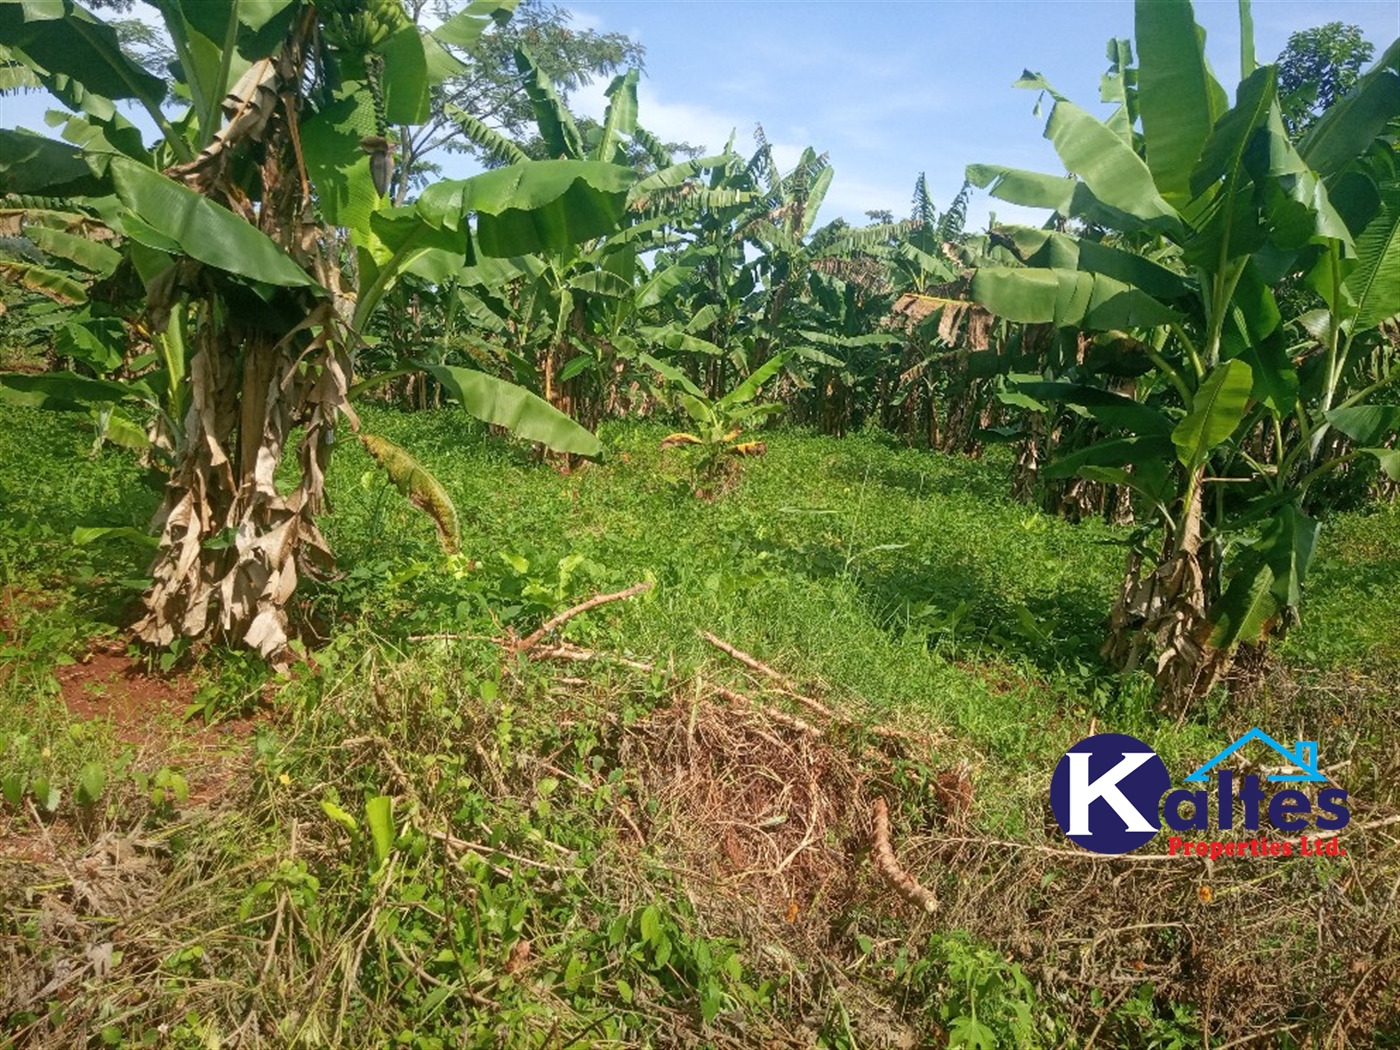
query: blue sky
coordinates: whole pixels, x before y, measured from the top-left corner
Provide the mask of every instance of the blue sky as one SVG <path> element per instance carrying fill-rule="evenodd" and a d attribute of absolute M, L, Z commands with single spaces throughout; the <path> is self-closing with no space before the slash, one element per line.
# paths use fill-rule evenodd
<path fill-rule="evenodd" d="M 993 162 L 1051 172 L 1062 171 L 1032 111 L 1037 95 L 1010 86 L 1025 68 L 1040 72 L 1061 92 L 1095 111 L 1108 38 L 1132 36 L 1133 0 L 932 0 L 829 2 L 754 0 L 563 0 L 579 27 L 627 33 L 647 46 L 647 74 L 639 90 L 642 125 L 664 138 L 719 149 L 734 130 L 739 151 L 750 152 L 754 125 L 761 122 L 782 167 L 791 165 L 806 144 L 828 153 L 836 174 L 819 221 L 841 217 L 860 225 L 868 208 L 906 215 L 916 175 L 924 170 L 940 208 L 959 190 L 967 163 Z M 1260 61 L 1273 61 L 1293 31 L 1333 21 L 1357 24 L 1379 54 L 1400 35 L 1400 0 L 1253 0 L 1256 46 Z M 1237 0 L 1196 0 L 1197 20 L 1207 29 L 1207 47 L 1217 74 L 1229 91 L 1239 79 L 1239 29 Z M 0 98 L 0 126 L 25 125 L 41 130 L 48 96 Z M 980 195 L 968 210 L 971 226 L 985 226 L 990 207 L 1004 220 L 1039 222 L 1041 217 Z M 602 116 L 605 82 L 578 91 L 572 103 L 579 112 Z M 461 177 L 470 171 L 446 156 L 448 175 Z"/>
<path fill-rule="evenodd" d="M 1133 36 L 1133 0 L 992 0 L 829 3 L 759 0 L 645 2 L 641 0 L 579 0 L 567 4 L 579 26 L 628 33 L 647 47 L 647 74 L 640 92 L 640 121 L 663 138 L 719 148 L 734 128 L 741 152 L 751 151 L 753 124 L 761 122 L 782 163 L 791 164 L 806 144 L 828 153 L 836 174 L 820 221 L 841 217 L 863 224 L 865 209 L 886 209 L 905 216 L 917 174 L 924 170 L 940 207 L 958 191 L 967 163 L 995 162 L 1050 172 L 1063 171 L 1042 133 L 1044 120 L 1031 115 L 1037 94 L 1009 86 L 1026 68 L 1043 73 L 1059 91 L 1096 112 L 1108 38 Z M 1260 62 L 1276 59 L 1291 32 L 1332 21 L 1357 24 L 1380 55 L 1400 34 L 1400 0 L 1253 0 L 1256 46 Z M 1197 19 L 1207 31 L 1207 48 L 1216 73 L 1229 92 L 1239 80 L 1239 25 L 1237 0 L 1196 0 Z M 969 209 L 972 224 L 983 225 L 991 204 L 1003 220 L 1032 216 L 983 196 Z M 604 84 L 596 84 L 575 96 L 575 108 L 600 116 Z"/>

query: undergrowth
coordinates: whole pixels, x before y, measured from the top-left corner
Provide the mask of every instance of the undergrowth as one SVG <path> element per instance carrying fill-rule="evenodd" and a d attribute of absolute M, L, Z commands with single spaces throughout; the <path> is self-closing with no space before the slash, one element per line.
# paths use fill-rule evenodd
<path fill-rule="evenodd" d="M 150 478 L 126 453 L 92 450 L 81 421 L 7 408 L 0 415 L 0 757 L 0 1045 L 28 1046 L 1086 1046 L 1218 1047 L 1247 1015 L 1270 1046 L 1345 1038 L 1384 1046 L 1397 1017 L 1393 839 L 1355 835 L 1355 862 L 1296 861 L 1264 868 L 1091 862 L 1062 849 L 1044 798 L 1054 760 L 1092 727 L 1139 735 L 1174 768 L 1188 768 L 1249 725 L 1275 726 L 1343 761 L 1360 823 L 1395 810 L 1397 509 L 1379 508 L 1329 521 L 1299 626 L 1253 690 L 1215 696 L 1180 728 L 1157 715 L 1146 683 L 1109 674 L 1094 652 L 1121 565 L 1123 533 L 1096 522 L 1071 527 L 1005 497 L 1006 462 L 943 457 L 863 435 L 838 441 L 780 429 L 723 499 L 696 501 L 668 475 L 658 426 L 605 425 L 606 462 L 562 476 L 449 413 L 366 412 L 373 429 L 406 446 L 446 483 L 462 517 L 464 553 L 441 555 L 431 527 L 348 441 L 332 463 L 328 533 L 343 575 L 298 593 L 307 659 L 278 681 L 256 660 L 215 647 L 129 656 L 133 670 L 185 683 L 186 707 L 129 741 L 118 723 L 73 716 L 54 670 L 99 650 L 119 654 L 147 552 L 118 534 L 74 547 L 74 528 L 144 527 L 157 500 Z M 559 665 L 511 659 L 502 645 L 586 597 L 648 580 L 651 591 L 571 620 L 561 637 L 600 659 Z M 749 679 L 696 634 L 702 627 L 759 656 L 850 720 L 815 737 L 792 726 L 803 709 Z M 899 856 L 941 902 L 932 917 L 910 906 L 871 870 L 869 802 L 888 798 Z M 238 716 L 242 729 L 211 742 L 198 726 Z M 757 708 L 725 700 L 726 688 L 757 698 Z"/>

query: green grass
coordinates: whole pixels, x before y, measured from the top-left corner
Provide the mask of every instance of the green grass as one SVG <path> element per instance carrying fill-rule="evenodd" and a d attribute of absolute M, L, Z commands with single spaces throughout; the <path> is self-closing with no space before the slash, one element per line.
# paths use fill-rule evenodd
<path fill-rule="evenodd" d="M 0 751 L 34 800 L 36 780 L 62 791 L 56 814 L 88 842 L 105 830 L 134 828 L 162 842 L 163 910 L 183 923 L 130 925 L 127 969 L 86 991 L 106 1005 L 65 1019 L 28 1014 L 10 1022 L 125 1046 L 174 1023 L 171 1046 L 224 1038 L 255 1002 L 270 1046 L 299 1039 L 307 1045 L 549 1045 L 550 1029 L 602 1045 L 665 1044 L 669 1031 L 756 1033 L 791 1023 L 799 989 L 817 987 L 806 963 L 778 965 L 699 904 L 666 858 L 622 853 L 617 806 L 649 812 L 642 774 L 623 757 L 633 730 L 696 681 L 737 681 L 735 667 L 696 635 L 708 629 L 807 684 L 860 723 L 883 723 L 949 740 L 941 754 L 901 767 L 890 782 L 903 821 L 926 823 L 926 781 L 940 769 L 967 768 L 974 788 L 970 828 L 989 837 L 1044 842 L 1045 788 L 1056 758 L 1091 727 L 1141 736 L 1175 769 L 1188 768 L 1255 721 L 1355 754 L 1357 777 L 1382 792 L 1383 770 L 1367 757 L 1388 734 L 1400 655 L 1400 507 L 1377 507 L 1327 522 L 1302 620 L 1281 650 L 1298 693 L 1215 698 L 1180 729 L 1156 712 L 1147 680 L 1112 675 L 1096 654 L 1123 561 L 1125 531 L 1094 522 L 1073 526 L 1009 500 L 1000 450 L 978 461 L 903 448 L 874 433 L 838 440 L 778 429 L 732 491 L 711 503 L 690 496 L 680 454 L 659 452 L 662 425 L 605 424 L 606 461 L 563 476 L 448 410 L 408 415 L 366 407 L 363 426 L 404 445 L 444 482 L 461 512 L 463 554 L 444 557 L 430 525 L 344 433 L 327 480 L 334 512 L 324 524 L 343 575 L 299 591 L 298 615 L 321 639 L 313 659 L 280 684 L 252 744 L 225 762 L 225 805 L 187 814 L 170 777 L 178 773 L 198 792 L 203 758 L 120 746 L 102 724 L 72 720 L 57 697 L 54 666 L 85 655 L 94 637 L 120 639 L 147 553 L 115 539 L 75 548 L 68 539 L 76 526 L 145 526 L 159 501 L 152 476 L 123 451 L 93 451 L 82 418 L 0 407 L 0 663 Z M 956 1022 L 971 987 L 987 988 L 981 1014 L 1011 1046 L 1022 1004 L 1041 1019 L 1041 1045 L 1055 1045 L 1088 1006 L 1032 990 L 1003 954 L 936 927 L 918 933 L 863 909 L 840 916 L 845 970 L 927 1025 Z M 668 676 L 628 676 L 597 667 L 546 668 L 504 677 L 493 637 L 530 631 L 552 612 L 646 579 L 653 590 L 570 622 L 569 641 L 669 668 Z M 244 655 L 196 646 L 176 666 L 197 683 L 200 714 L 234 714 L 258 693 L 265 669 Z M 543 840 L 572 859 L 559 871 L 448 857 L 429 829 L 459 828 L 517 856 L 540 857 Z M 1195 1008 L 1153 1000 L 1131 997 L 1102 1035 L 1143 1046 Z M 864 992 L 812 993 L 822 1045 L 856 1046 Z M 397 798 L 392 864 L 379 865 L 365 803 L 382 794 Z M 36 910 L 19 908 L 3 932 L 30 962 L 44 955 Z M 533 943 L 535 984 L 501 968 L 522 939 Z M 33 834 L 28 809 L 0 806 L 14 834 Z M 1336 677 L 1351 674 L 1348 719 L 1335 718 Z M 76 795 L 95 765 L 105 780 L 95 804 Z M 970 974 L 968 986 L 947 984 L 945 966 Z M 143 1006 L 153 972 L 164 991 Z"/>

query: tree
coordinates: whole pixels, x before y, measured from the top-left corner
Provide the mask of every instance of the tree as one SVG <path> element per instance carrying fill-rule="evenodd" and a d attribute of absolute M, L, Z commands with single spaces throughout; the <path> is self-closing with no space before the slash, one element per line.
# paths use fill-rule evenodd
<path fill-rule="evenodd" d="M 598 77 L 614 75 L 626 67 L 644 68 L 645 48 L 625 34 L 573 29 L 569 11 L 542 0 L 523 0 L 508 22 L 501 21 L 475 39 L 454 33 L 437 35 L 453 64 L 451 73 L 431 89 L 429 117 L 421 125 L 398 125 L 399 172 L 394 191 L 395 203 L 403 204 L 412 186 L 430 172 L 430 157 L 437 152 L 468 153 L 489 164 L 500 160 L 476 144 L 474 131 L 478 122 L 508 139 L 522 141 L 534 130 L 534 114 L 531 102 L 514 67 L 514 52 L 525 49 L 565 105 L 573 92 Z M 417 23 L 430 13 L 437 22 L 448 24 L 457 15 L 493 5 L 476 3 L 466 7 L 454 0 L 415 0 L 410 12 Z"/>
<path fill-rule="evenodd" d="M 622 214 L 631 171 L 605 162 L 548 161 L 431 186 L 412 208 L 392 208 L 375 187 L 387 123 L 416 125 L 427 117 L 436 40 L 409 22 L 398 0 L 271 0 L 261 3 L 161 0 L 176 59 L 173 94 L 190 102 L 173 120 L 162 108 L 173 84 L 151 74 L 121 50 L 116 30 L 69 0 L 58 5 L 0 4 L 0 37 L 43 85 L 75 111 L 64 131 L 72 143 L 0 128 L 0 192 L 30 214 L 26 228 L 44 229 L 43 198 L 65 197 L 69 209 L 109 232 L 119 266 L 144 286 L 146 323 L 165 360 L 160 372 L 133 385 L 68 373 L 0 376 L 0 395 L 32 405 L 108 405 L 142 398 L 154 382 L 187 398 L 158 525 L 160 538 L 137 637 L 156 645 L 210 633 L 282 660 L 290 633 L 285 607 L 302 575 L 326 571 L 332 559 L 316 519 L 326 509 L 323 477 L 338 434 L 359 430 L 350 395 L 394 375 L 356 376 L 355 361 L 375 307 L 404 275 L 449 273 L 477 253 L 508 256 L 564 247 L 612 229 Z M 482 372 L 411 360 L 399 368 L 428 370 L 473 414 L 569 452 L 596 454 L 597 439 L 534 396 Z M 407 453 L 381 438 L 360 434 L 362 442 L 419 506 L 433 514 L 450 546 L 455 520 L 442 490 Z M 162 134 L 150 148 L 112 104 L 118 98 L 141 102 Z M 481 34 L 493 11 L 463 11 L 441 28 L 458 39 Z M 74 258 L 83 237 L 47 235 L 49 256 Z M 276 477 L 283 458 L 294 454 L 298 470 L 290 486 Z"/>
<path fill-rule="evenodd" d="M 1283 124 L 1275 66 L 1253 67 L 1246 35 L 1244 73 L 1233 109 L 1209 70 L 1189 0 L 1138 0 L 1136 14 L 1138 134 L 1120 110 L 1102 123 L 1029 72 L 1018 82 L 1055 100 L 1045 131 L 1072 178 L 987 165 L 969 167 L 969 178 L 1004 200 L 1051 209 L 1064 220 L 1039 229 L 1007 228 L 1011 259 L 975 270 L 971 297 L 1002 318 L 1074 332 L 1081 353 L 1044 379 L 1014 384 L 1024 407 L 1039 411 L 1047 401 L 1068 405 L 1104 428 L 1100 440 L 1051 464 L 1049 472 L 1132 486 L 1161 532 L 1159 546 L 1132 549 L 1104 652 L 1120 668 L 1150 667 L 1167 699 L 1183 705 L 1225 673 L 1239 644 L 1263 645 L 1295 619 L 1319 527 L 1314 482 L 1362 455 L 1373 455 L 1392 477 L 1400 477 L 1400 455 L 1386 445 L 1400 424 L 1392 390 L 1400 375 L 1395 350 L 1379 329 L 1400 311 L 1400 189 L 1386 127 L 1400 112 L 1400 41 L 1294 146 Z M 1283 281 L 1300 282 L 1315 293 L 1317 306 L 1302 317 L 1284 318 L 1273 288 Z M 1139 376 L 1130 397 L 1104 382 L 1115 373 Z M 1343 452 L 1330 439 L 1339 432 L 1353 443 Z"/>
<path fill-rule="evenodd" d="M 1286 126 L 1295 138 L 1305 133 L 1317 119 L 1356 86 L 1362 69 L 1373 57 L 1374 47 L 1365 40 L 1358 26 L 1332 22 L 1322 26 L 1293 33 L 1278 60 L 1278 85 L 1280 106 Z"/>

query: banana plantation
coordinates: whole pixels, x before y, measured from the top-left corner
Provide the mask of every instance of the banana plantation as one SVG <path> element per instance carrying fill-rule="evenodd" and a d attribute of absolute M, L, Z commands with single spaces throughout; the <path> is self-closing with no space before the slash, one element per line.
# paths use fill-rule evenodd
<path fill-rule="evenodd" d="M 912 170 L 910 215 L 820 222 L 837 171 L 817 143 L 786 166 L 760 124 L 702 150 L 648 131 L 639 46 L 528 0 L 150 0 L 135 23 L 125 2 L 0 1 L 0 93 L 51 98 L 46 130 L 0 126 L 0 1047 L 1142 1047 L 1400 1047 L 1400 39 L 1374 48 L 1336 23 L 1294 39 L 1346 43 L 1350 64 L 1256 55 L 1249 0 L 1240 0 L 1238 77 L 1218 78 L 1189 0 L 1136 0 L 1129 37 L 1109 40 L 1099 99 L 1073 101 L 1035 71 L 1019 78 L 1060 166 L 1036 172 L 970 157 L 961 191 L 941 201 Z M 1131 771 L 1070 761 L 1100 734 L 1142 748 L 1185 789 L 1150 794 L 1146 846 L 1111 850 L 1085 836 L 1138 803 Z M 571 110 L 570 92 L 597 76 L 609 82 L 601 120 Z M 972 228 L 970 207 L 986 199 L 1039 221 Z M 1275 792 L 1267 805 L 1231 794 L 1230 775 Z"/>

